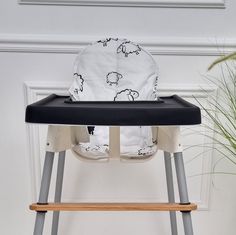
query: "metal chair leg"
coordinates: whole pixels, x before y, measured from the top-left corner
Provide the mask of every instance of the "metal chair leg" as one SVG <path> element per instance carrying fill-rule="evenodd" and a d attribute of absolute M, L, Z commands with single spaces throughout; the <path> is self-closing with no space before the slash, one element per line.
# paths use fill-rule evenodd
<path fill-rule="evenodd" d="M 179 191 L 180 199 L 180 203 L 184 204 L 188 204 L 189 202 L 187 187 L 184 164 L 182 152 L 177 152 L 179 153 L 174 153 L 175 164 L 177 177 Z M 182 212 L 182 216 L 183 220 L 185 235 L 193 235 L 193 230 L 191 216 L 191 212 Z"/>
<path fill-rule="evenodd" d="M 55 191 L 55 195 L 54 202 L 61 202 L 62 187 L 63 181 L 64 172 L 65 158 L 65 151 L 61 151 L 63 152 L 59 152 L 59 156 L 57 170 L 56 187 Z M 59 215 L 59 211 L 57 211 L 53 212 L 52 228 L 51 235 L 57 235 L 58 233 Z"/>
<path fill-rule="evenodd" d="M 41 204 L 46 204 L 48 200 L 49 189 L 50 185 L 52 169 L 53 165 L 54 156 L 54 152 L 46 152 L 43 171 L 41 182 L 41 184 L 39 198 L 38 203 Z M 37 212 L 34 230 L 34 235 L 42 235 L 43 231 L 44 224 L 45 218 L 45 212 Z"/>
<path fill-rule="evenodd" d="M 174 189 L 173 180 L 172 168 L 171 155 L 169 152 L 164 152 L 165 167 L 166 173 L 167 189 L 168 195 L 168 199 L 169 203 L 174 203 L 175 201 Z M 177 228 L 176 212 L 174 211 L 170 211 L 170 215 L 171 229 L 171 234 L 174 235 L 178 235 Z"/>

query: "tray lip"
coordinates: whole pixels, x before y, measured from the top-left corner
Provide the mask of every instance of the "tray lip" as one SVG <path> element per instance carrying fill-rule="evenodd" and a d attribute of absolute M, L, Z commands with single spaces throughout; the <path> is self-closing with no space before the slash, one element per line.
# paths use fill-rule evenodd
<path fill-rule="evenodd" d="M 159 99 L 158 101 L 154 100 L 142 100 L 126 101 L 113 101 L 115 100 L 107 101 L 103 100 L 95 101 L 73 101 L 65 100 L 64 103 L 67 104 L 72 104 L 70 105 L 76 104 L 74 105 L 79 104 L 117 104 L 115 105 L 120 104 L 140 104 L 145 103 L 143 104 L 148 103 L 155 104 L 155 103 L 157 104 L 164 103 L 163 99 L 160 103 Z"/>
<path fill-rule="evenodd" d="M 121 104 L 129 104 L 127 105 L 136 104 L 160 104 L 165 102 L 160 102 L 153 100 L 144 100 L 124 101 L 80 101 L 66 102 L 66 99 L 63 103 L 69 105 L 67 106 L 63 106 L 63 108 L 75 108 L 76 105 L 81 104 L 105 104 L 103 105 L 110 104 L 114 104 L 115 106 Z M 178 107 L 178 109 L 185 108 L 183 109 L 192 108 L 199 108 L 199 107 L 185 100 L 179 96 L 175 94 L 168 96 L 162 96 L 158 98 L 163 99 L 163 101 L 166 99 L 174 99 L 179 103 L 181 103 L 185 105 L 184 107 Z M 27 107 L 40 106 L 42 106 L 42 104 L 54 99 L 59 98 L 69 98 L 69 96 L 63 95 L 52 94 L 42 99 L 31 104 L 27 105 Z M 88 107 L 82 106 L 84 107 L 77 107 L 80 108 L 92 108 L 88 106 Z M 143 107 L 139 109 L 145 109 L 145 107 Z M 53 106 L 56 107 L 62 107 L 60 106 Z M 71 107 L 68 106 L 71 105 Z"/>

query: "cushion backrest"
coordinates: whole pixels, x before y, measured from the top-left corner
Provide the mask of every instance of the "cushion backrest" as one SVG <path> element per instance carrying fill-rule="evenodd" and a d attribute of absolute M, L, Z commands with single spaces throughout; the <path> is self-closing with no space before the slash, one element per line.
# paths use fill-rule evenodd
<path fill-rule="evenodd" d="M 69 90 L 71 96 L 73 100 L 107 100 L 111 101 L 126 100 L 132 101 L 137 100 L 152 100 L 157 99 L 157 87 L 158 73 L 157 66 L 152 56 L 138 45 L 125 39 L 109 38 L 108 39 L 100 40 L 90 45 L 80 52 L 76 60 L 74 70 L 74 81 Z"/>

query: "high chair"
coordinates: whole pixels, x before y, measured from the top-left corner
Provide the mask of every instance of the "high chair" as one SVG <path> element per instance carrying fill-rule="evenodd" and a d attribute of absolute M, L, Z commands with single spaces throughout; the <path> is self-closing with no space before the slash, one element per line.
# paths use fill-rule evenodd
<path fill-rule="evenodd" d="M 58 234 L 59 211 L 169 211 L 172 235 L 177 235 L 176 211 L 182 212 L 185 235 L 193 235 L 191 216 L 191 211 L 196 210 L 197 206 L 189 201 L 180 138 L 180 126 L 185 125 L 201 124 L 201 116 L 199 108 L 176 95 L 165 97 L 158 97 L 158 75 L 157 66 L 151 55 L 138 45 L 125 39 L 109 38 L 93 43 L 80 52 L 75 62 L 74 75 L 74 80 L 69 90 L 69 96 L 61 96 L 53 94 L 33 104 L 27 106 L 25 119 L 27 123 L 39 123 L 48 125 L 48 129 L 45 159 L 38 202 L 30 205 L 30 209 L 37 212 L 34 231 L 34 235 L 42 235 L 46 211 L 53 211 L 52 235 Z M 119 160 L 123 162 L 141 162 L 151 159 L 158 150 L 162 150 L 164 154 L 168 196 L 168 203 L 61 203 L 61 197 L 65 158 L 65 153 L 69 148 L 78 159 L 93 162 L 108 162 L 112 160 Z M 48 196 L 54 157 L 55 152 L 59 152 L 55 194 L 55 199 L 53 203 L 48 203 Z M 181 203 L 175 203 L 171 157 L 172 153 L 174 157 L 179 193 Z"/>

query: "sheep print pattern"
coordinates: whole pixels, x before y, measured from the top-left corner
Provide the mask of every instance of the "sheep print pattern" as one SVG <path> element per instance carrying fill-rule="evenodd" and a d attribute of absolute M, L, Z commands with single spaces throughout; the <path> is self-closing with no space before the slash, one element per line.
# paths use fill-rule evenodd
<path fill-rule="evenodd" d="M 74 69 L 73 82 L 69 90 L 72 101 L 127 101 L 150 100 L 157 100 L 158 96 L 157 92 L 158 74 L 157 66 L 152 56 L 138 45 L 126 39 L 108 38 L 96 42 L 83 49 L 76 58 Z M 156 139 L 153 139 L 151 127 L 121 127 L 121 155 L 131 158 L 137 158 L 151 156 L 156 152 Z M 74 151 L 83 156 L 94 159 L 108 157 L 109 141 L 109 128 L 102 126 L 96 126 L 89 131 L 90 137 L 90 141 L 85 143 L 80 143 L 73 148 Z"/>

